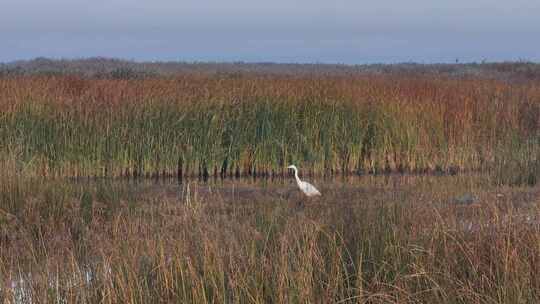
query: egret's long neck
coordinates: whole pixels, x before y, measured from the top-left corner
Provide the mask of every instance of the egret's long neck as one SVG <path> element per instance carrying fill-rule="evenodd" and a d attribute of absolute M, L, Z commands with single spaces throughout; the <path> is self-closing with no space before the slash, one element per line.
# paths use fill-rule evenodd
<path fill-rule="evenodd" d="M 302 183 L 301 182 L 301 181 L 298 175 L 298 171 L 295 167 L 294 171 L 295 169 L 295 178 L 298 184 Z"/>

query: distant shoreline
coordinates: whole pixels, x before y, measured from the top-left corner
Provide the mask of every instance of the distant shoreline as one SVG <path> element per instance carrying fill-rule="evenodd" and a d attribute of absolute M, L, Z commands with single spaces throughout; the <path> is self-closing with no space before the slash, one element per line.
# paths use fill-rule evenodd
<path fill-rule="evenodd" d="M 418 63 L 410 62 L 386 64 L 362 64 L 358 65 L 317 63 L 283 63 L 261 62 L 257 63 L 245 62 L 197 62 L 165 61 L 143 62 L 101 57 L 74 59 L 51 59 L 41 57 L 30 60 L 22 60 L 0 63 L 0 76 L 13 75 L 77 75 L 85 77 L 103 77 L 109 75 L 129 74 L 138 78 L 158 77 L 188 74 L 202 74 L 206 75 L 223 74 L 291 75 L 319 75 L 338 76 L 376 74 L 421 75 L 433 75 L 453 77 L 468 77 L 504 80 L 540 80 L 540 64 L 528 61 L 490 62 L 470 63 Z"/>

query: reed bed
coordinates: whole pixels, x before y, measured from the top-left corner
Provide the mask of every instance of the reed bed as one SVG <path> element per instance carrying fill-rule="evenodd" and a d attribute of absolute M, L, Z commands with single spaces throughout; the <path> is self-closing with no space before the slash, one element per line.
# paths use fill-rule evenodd
<path fill-rule="evenodd" d="M 536 303 L 540 301 L 540 213 L 537 188 L 496 186 L 484 177 L 464 176 L 367 176 L 356 182 L 324 183 L 315 181 L 324 193 L 323 198 L 298 206 L 299 192 L 288 182 L 266 185 L 237 182 L 235 194 L 220 184 L 165 184 L 113 182 L 109 178 L 90 182 L 68 182 L 2 174 L 0 194 L 0 302 L 5 303 Z M 476 198 L 472 205 L 456 203 L 456 198 L 468 192 Z"/>
<path fill-rule="evenodd" d="M 127 77 L 123 73 L 110 78 L 61 75 L 0 75 L 0 303 L 533 303 L 540 302 L 540 217 L 538 180 L 540 176 L 540 85 L 536 80 L 514 81 L 416 74 L 320 74 L 189 73 L 164 76 Z M 324 197 L 299 204 L 302 198 L 284 169 L 292 162 L 322 190 Z M 173 177 L 169 179 L 117 179 L 113 177 Z M 267 179 L 241 179 L 247 176 L 273 178 L 270 184 Z M 197 177 L 209 183 L 196 183 L 189 177 Z"/>
<path fill-rule="evenodd" d="M 314 175 L 320 175 L 392 172 L 448 172 L 487 170 L 503 173 L 509 166 L 525 169 L 524 176 L 512 180 L 532 181 L 538 178 L 540 146 L 540 86 L 535 82 L 513 83 L 482 79 L 387 75 L 299 76 L 238 74 L 210 75 L 185 74 L 169 77 L 137 79 L 99 79 L 74 76 L 20 76 L 0 77 L 0 151 L 4 157 L 16 159 L 20 169 L 34 176 L 60 177 L 103 176 L 198 176 L 205 179 L 211 176 L 280 176 L 287 164 L 295 163 Z"/>

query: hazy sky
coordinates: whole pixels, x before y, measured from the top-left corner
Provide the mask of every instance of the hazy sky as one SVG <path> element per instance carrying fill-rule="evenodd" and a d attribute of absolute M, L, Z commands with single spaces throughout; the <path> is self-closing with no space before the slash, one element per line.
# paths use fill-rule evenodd
<path fill-rule="evenodd" d="M 540 61 L 540 0 L 454 0 L 364 1 L 342 0 L 265 0 L 194 1 L 178 0 L 0 0 L 0 62 L 38 57 L 69 58 L 100 56 L 139 60 L 312 62 L 347 63 L 401 62 L 405 61 L 426 62 L 478 61 L 525 60 Z"/>

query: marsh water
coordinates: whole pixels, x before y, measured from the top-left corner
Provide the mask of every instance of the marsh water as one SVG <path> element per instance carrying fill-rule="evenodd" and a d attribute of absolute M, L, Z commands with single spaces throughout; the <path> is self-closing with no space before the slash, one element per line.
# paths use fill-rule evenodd
<path fill-rule="evenodd" d="M 294 175 L 285 177 L 271 178 L 253 178 L 249 177 L 237 178 L 210 178 L 205 181 L 195 178 L 179 180 L 175 178 L 118 178 L 114 179 L 102 178 L 83 178 L 66 180 L 67 183 L 83 187 L 101 185 L 106 185 L 119 189 L 125 189 L 137 195 L 144 196 L 156 194 L 179 198 L 190 195 L 209 196 L 217 196 L 225 201 L 248 200 L 272 199 L 287 200 L 296 198 L 301 199 L 303 196 L 297 186 Z M 409 192 L 414 189 L 436 186 L 440 188 L 460 186 L 464 195 L 468 195 L 476 189 L 489 187 L 494 189 L 488 176 L 480 174 L 464 175 L 414 174 L 381 174 L 379 175 L 355 175 L 332 177 L 310 176 L 305 177 L 299 176 L 304 181 L 309 182 L 322 192 L 322 197 L 340 198 L 347 197 L 351 198 L 358 197 L 363 193 L 383 191 L 388 192 Z"/>

